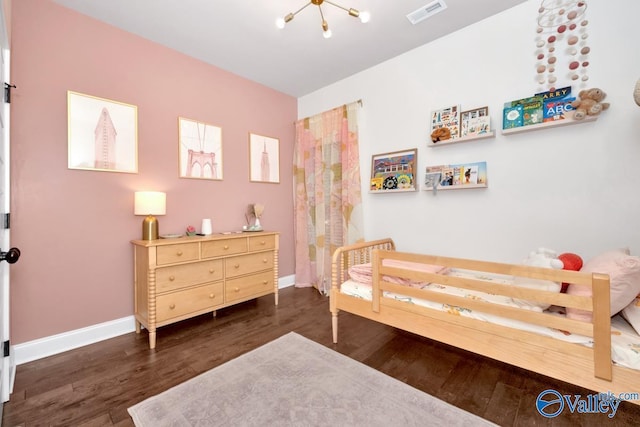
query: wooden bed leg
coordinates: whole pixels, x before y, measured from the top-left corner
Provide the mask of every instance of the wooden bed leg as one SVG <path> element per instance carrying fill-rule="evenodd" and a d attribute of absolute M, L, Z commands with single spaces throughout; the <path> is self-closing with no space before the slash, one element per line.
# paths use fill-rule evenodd
<path fill-rule="evenodd" d="M 333 311 L 332 316 L 332 325 L 333 343 L 337 345 L 338 336 L 337 338 L 338 332 L 338 313 Z"/>

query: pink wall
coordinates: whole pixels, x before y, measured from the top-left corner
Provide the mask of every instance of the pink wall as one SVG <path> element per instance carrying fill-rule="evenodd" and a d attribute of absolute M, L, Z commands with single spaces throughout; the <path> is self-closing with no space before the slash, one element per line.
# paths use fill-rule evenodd
<path fill-rule="evenodd" d="M 132 254 L 130 240 L 140 238 L 142 217 L 133 216 L 133 193 L 137 190 L 167 191 L 167 215 L 160 218 L 160 233 L 181 233 L 189 223 L 198 227 L 202 218 L 213 218 L 214 233 L 241 228 L 248 203 L 264 202 L 263 227 L 281 232 L 280 277 L 294 274 L 293 257 L 292 150 L 297 112 L 296 99 L 242 78 L 44 0 L 21 0 L 12 4 L 12 82 L 18 86 L 12 93 L 11 115 L 12 173 L 12 243 L 22 250 L 22 258 L 11 269 L 11 338 L 15 344 L 133 315 Z M 71 170 L 67 168 L 67 91 L 71 90 L 138 106 L 138 174 Z M 222 127 L 224 181 L 213 181 L 178 178 L 178 116 Z M 248 132 L 280 138 L 280 184 L 249 183 L 249 175 Z"/>

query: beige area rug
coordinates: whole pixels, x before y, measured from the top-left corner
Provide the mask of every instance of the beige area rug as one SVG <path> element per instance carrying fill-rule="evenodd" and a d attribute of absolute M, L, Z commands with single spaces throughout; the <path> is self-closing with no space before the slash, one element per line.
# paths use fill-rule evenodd
<path fill-rule="evenodd" d="M 136 427 L 187 426 L 442 426 L 464 426 L 495 425 L 489 422 L 420 391 L 406 384 L 292 332 L 166 391 L 128 408 Z"/>

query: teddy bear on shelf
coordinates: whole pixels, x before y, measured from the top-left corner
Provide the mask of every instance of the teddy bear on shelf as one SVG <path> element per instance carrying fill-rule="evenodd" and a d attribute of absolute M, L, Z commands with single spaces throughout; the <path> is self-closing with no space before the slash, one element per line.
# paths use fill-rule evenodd
<path fill-rule="evenodd" d="M 574 115 L 574 120 L 581 120 L 588 116 L 597 116 L 604 110 L 609 108 L 610 104 L 602 102 L 606 96 L 605 92 L 598 88 L 593 88 L 589 89 L 585 89 L 580 91 L 578 95 L 578 99 L 572 102 L 571 105 L 575 110 Z"/>
<path fill-rule="evenodd" d="M 432 131 L 431 135 L 431 139 L 433 143 L 436 143 L 440 141 L 446 140 L 451 138 L 451 133 L 449 128 L 444 127 L 440 127 Z"/>

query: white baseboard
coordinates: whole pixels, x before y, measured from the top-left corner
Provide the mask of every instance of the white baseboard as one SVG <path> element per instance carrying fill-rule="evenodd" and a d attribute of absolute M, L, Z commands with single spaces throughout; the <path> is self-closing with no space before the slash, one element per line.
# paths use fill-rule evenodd
<path fill-rule="evenodd" d="M 135 320 L 133 315 L 123 318 L 51 336 L 16 345 L 13 346 L 16 365 L 22 364 L 100 341 L 135 331 Z"/>
<path fill-rule="evenodd" d="M 295 275 L 289 275 L 291 276 L 280 277 L 278 281 L 278 288 L 280 289 L 292 286 L 295 284 Z"/>
<path fill-rule="evenodd" d="M 14 345 L 12 349 L 16 365 L 19 365 L 87 345 L 135 331 L 135 320 L 134 316 L 127 316 L 127 317 L 47 337 L 20 344 Z M 290 276 L 280 277 L 278 281 L 278 288 L 280 289 L 295 285 L 295 274 Z"/>

